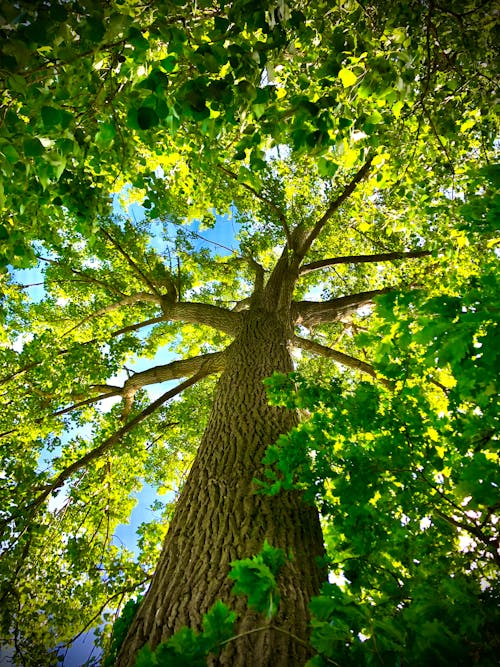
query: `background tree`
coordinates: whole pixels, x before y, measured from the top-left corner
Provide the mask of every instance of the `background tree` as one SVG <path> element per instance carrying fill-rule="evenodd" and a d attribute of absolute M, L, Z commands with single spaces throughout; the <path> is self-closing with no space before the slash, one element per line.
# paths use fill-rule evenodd
<path fill-rule="evenodd" d="M 460 299 L 477 299 L 476 285 L 488 286 L 493 271 L 483 272 L 482 265 L 494 266 L 494 204 L 476 204 L 486 185 L 476 167 L 490 161 L 494 132 L 490 106 L 495 18 L 491 3 L 406 3 L 387 10 L 376 3 L 95 3 L 2 6 L 2 66 L 5 79 L 0 163 L 4 176 L 3 266 L 39 266 L 45 287 L 40 300 L 6 268 L 3 277 L 2 458 L 6 483 L 2 489 L 2 627 L 22 664 L 47 664 L 49 648 L 98 623 L 135 591 L 151 584 L 133 622 L 117 664 L 133 664 L 135 653 L 146 641 L 154 647 L 184 624 L 199 628 L 202 616 L 217 599 L 230 600 L 239 615 L 236 632 L 243 636 L 226 645 L 219 664 L 304 664 L 311 650 L 306 646 L 309 598 L 318 593 L 328 567 L 341 563 L 347 579 L 356 587 L 353 567 L 345 568 L 343 536 L 325 528 L 328 556 L 313 500 L 328 520 L 339 498 L 350 543 L 361 525 L 369 525 L 365 504 L 389 503 L 395 487 L 374 490 L 357 514 L 351 501 L 368 478 L 360 474 L 354 488 L 351 470 L 357 469 L 360 448 L 354 445 L 340 464 L 332 459 L 337 426 L 362 439 L 368 425 L 375 459 L 385 466 L 387 422 L 408 424 L 408 411 L 383 392 L 397 390 L 407 370 L 406 360 L 428 354 L 423 365 L 432 380 L 414 399 L 426 415 L 429 393 L 447 392 L 453 375 L 459 389 L 442 411 L 477 409 L 461 386 L 455 360 L 475 359 L 472 347 L 485 333 L 493 315 L 472 317 L 476 333 L 457 336 L 460 355 L 435 351 L 447 330 L 404 339 L 398 355 L 388 345 L 408 315 L 410 329 L 426 332 L 425 312 L 447 324 L 461 321 Z M 266 455 L 280 474 L 267 471 L 262 460 L 268 446 L 299 424 L 296 408 L 317 409 L 306 393 L 303 401 L 277 399 L 269 406 L 263 381 L 274 373 L 291 373 L 291 348 L 303 350 L 299 365 L 315 382 L 342 374 L 348 385 L 327 400 L 344 401 L 339 416 L 321 407 L 321 437 L 305 456 L 303 434 L 292 449 L 299 459 L 290 465 L 289 448 L 278 447 Z M 266 540 L 291 554 L 279 577 L 281 601 L 274 628 L 245 635 L 256 628 L 257 614 L 231 595 L 230 561 L 253 556 Z M 142 527 L 138 559 L 111 541 L 117 524 L 128 519 L 134 492 L 145 483 L 180 491 L 176 505 L 156 506 L 162 517 Z M 317 603 L 314 645 L 327 658 L 345 657 L 346 632 L 359 650 L 356 628 L 371 640 L 364 643 L 367 660 L 376 655 L 379 630 L 350 617 L 334 638 L 324 629 L 346 599 Z M 472 498 L 483 490 L 476 509 L 483 541 L 493 539 L 492 454 L 481 455 L 468 473 Z M 209 228 L 217 215 L 232 215 L 238 227 L 232 248 L 225 255 L 194 247 L 190 223 L 198 218 Z M 401 520 L 410 507 L 427 517 L 429 499 L 420 486 L 406 483 L 408 498 L 392 514 L 400 522 L 393 534 L 391 567 L 404 542 L 415 539 L 415 555 L 423 542 Z M 111 216 L 109 194 L 127 184 L 148 212 L 145 221 L 125 220 Z M 436 466 L 424 443 L 441 429 L 412 419 L 415 438 L 408 475 L 414 475 L 419 457 Z M 447 528 L 437 542 L 449 553 L 464 528 L 464 518 L 436 508 Z M 419 289 L 391 305 L 381 322 L 369 323 L 368 311 L 377 295 Z M 322 450 L 326 468 L 295 488 L 297 467 Z M 387 647 L 387 660 L 413 659 L 411 640 L 403 632 Z M 381 563 L 358 567 L 376 540 L 350 546 L 359 571 L 374 589 L 373 569 Z M 169 353 L 173 359 L 139 372 L 127 371 L 129 359 Z M 176 379 L 179 384 L 150 401 L 144 387 Z M 366 582 L 352 593 L 359 614 L 366 614 Z M 468 563 L 480 562 L 493 553 L 490 543 Z M 371 377 L 381 389 L 368 391 L 358 373 Z M 462 198 L 468 197 L 467 225 L 458 213 Z M 315 415 L 296 432 L 315 431 Z M 109 411 L 99 408 L 104 398 L 118 401 Z M 328 465 L 346 485 L 338 491 Z M 271 480 L 266 494 L 254 480 Z M 455 421 L 441 430 L 462 433 Z M 167 521 L 171 524 L 158 562 Z M 378 330 L 386 347 L 372 340 Z M 431 640 L 430 656 L 440 653 Z"/>

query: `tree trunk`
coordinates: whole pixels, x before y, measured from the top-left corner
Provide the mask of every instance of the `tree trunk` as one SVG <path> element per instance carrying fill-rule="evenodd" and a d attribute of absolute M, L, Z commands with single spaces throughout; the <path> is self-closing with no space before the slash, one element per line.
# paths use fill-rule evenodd
<path fill-rule="evenodd" d="M 246 609 L 246 600 L 231 596 L 232 581 L 227 578 L 231 561 L 255 555 L 261 548 L 265 539 L 272 545 L 293 553 L 293 560 L 284 566 L 280 580 L 281 603 L 275 625 L 303 640 L 308 636 L 308 603 L 311 596 L 318 593 L 323 574 L 316 558 L 323 555 L 323 542 L 316 509 L 303 503 L 299 493 L 283 493 L 277 496 L 256 495 L 252 479 L 262 476 L 262 459 L 267 446 L 297 423 L 294 412 L 268 405 L 262 380 L 276 371 L 291 372 L 292 364 L 288 348 L 286 327 L 271 313 L 260 310 L 247 311 L 242 330 L 227 351 L 226 368 L 218 384 L 210 417 L 192 468 L 177 504 L 155 575 L 124 642 L 117 664 L 121 667 L 132 667 L 138 650 L 145 644 L 155 647 L 184 625 L 200 630 L 201 618 L 219 598 L 228 603 L 240 614 L 236 628 L 238 633 L 263 625 L 261 618 Z M 303 665 L 308 657 L 308 648 L 288 634 L 269 629 L 230 642 L 219 657 L 210 664 L 236 667 L 292 667 Z"/>

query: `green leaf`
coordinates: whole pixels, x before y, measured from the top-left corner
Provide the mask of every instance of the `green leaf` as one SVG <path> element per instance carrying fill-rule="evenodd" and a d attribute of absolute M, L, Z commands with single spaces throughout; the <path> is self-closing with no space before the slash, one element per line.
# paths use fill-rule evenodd
<path fill-rule="evenodd" d="M 283 549 L 273 547 L 265 540 L 260 554 L 264 563 L 270 569 L 274 576 L 278 575 L 281 569 L 286 564 L 286 555 Z"/>
<path fill-rule="evenodd" d="M 233 562 L 229 577 L 235 580 L 236 582 L 232 590 L 233 594 L 239 594 L 247 596 L 249 607 L 270 617 L 276 613 L 279 601 L 279 594 L 275 579 L 269 567 L 262 562 L 256 562 L 249 559 L 241 561 Z"/>
<path fill-rule="evenodd" d="M 173 72 L 177 65 L 177 58 L 176 56 L 172 54 L 161 60 L 160 63 L 162 67 L 167 73 Z"/>
<path fill-rule="evenodd" d="M 357 77 L 352 70 L 346 68 L 342 68 L 338 73 L 338 77 L 341 81 L 344 88 L 352 87 L 357 81 Z"/>
<path fill-rule="evenodd" d="M 333 177 L 339 168 L 338 164 L 332 160 L 323 156 L 318 159 L 318 172 L 323 176 L 327 178 Z"/>
<path fill-rule="evenodd" d="M 26 157 L 39 157 L 44 154 L 45 150 L 44 146 L 42 144 L 38 138 L 29 138 L 24 141 L 23 147 Z"/>
<path fill-rule="evenodd" d="M 140 130 L 141 128 L 138 121 L 138 110 L 134 108 L 128 110 L 127 115 L 127 126 L 132 129 L 136 130 Z"/>
<path fill-rule="evenodd" d="M 247 80 L 242 80 L 238 82 L 237 87 L 238 93 L 243 99 L 251 101 L 257 98 L 257 91 L 255 87 L 252 83 Z"/>
<path fill-rule="evenodd" d="M 116 131 L 115 126 L 111 123 L 101 123 L 99 130 L 96 134 L 95 139 L 96 143 L 102 145 L 107 145 L 112 142 L 116 135 Z M 139 119 L 138 122 L 139 125 Z"/>
<path fill-rule="evenodd" d="M 155 667 L 159 664 L 156 657 L 155 653 L 146 645 L 138 652 L 134 667 Z"/>
<path fill-rule="evenodd" d="M 384 122 L 384 119 L 382 115 L 376 110 L 371 113 L 369 117 L 367 118 L 366 123 L 376 125 Z"/>
<path fill-rule="evenodd" d="M 62 123 L 62 115 L 60 110 L 56 108 L 49 106 L 43 106 L 41 110 L 42 119 L 45 129 L 50 130 Z"/>
<path fill-rule="evenodd" d="M 228 606 L 221 601 L 217 601 L 210 610 L 203 618 L 203 633 L 208 651 L 213 652 L 223 642 L 230 638 L 234 633 L 234 626 L 236 619 L 236 613 L 230 610 Z"/>
<path fill-rule="evenodd" d="M 17 162 L 20 158 L 18 151 L 12 145 L 6 144 L 8 145 L 2 145 L 0 150 L 9 162 L 13 164 Z"/>
<path fill-rule="evenodd" d="M 153 109 L 149 107 L 140 107 L 137 112 L 137 123 L 140 129 L 145 130 L 149 129 L 157 125 L 159 121 L 158 113 Z"/>
<path fill-rule="evenodd" d="M 261 553 L 251 558 L 232 562 L 229 577 L 236 582 L 232 590 L 234 594 L 241 594 L 247 596 L 249 607 L 263 613 L 268 617 L 272 617 L 277 611 L 280 598 L 279 591 L 275 577 L 286 561 L 285 555 L 283 550 L 271 547 L 265 540 Z"/>

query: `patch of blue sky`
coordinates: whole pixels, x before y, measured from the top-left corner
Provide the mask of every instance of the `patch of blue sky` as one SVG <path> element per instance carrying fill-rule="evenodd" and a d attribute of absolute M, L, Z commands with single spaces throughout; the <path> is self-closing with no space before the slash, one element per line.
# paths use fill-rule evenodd
<path fill-rule="evenodd" d="M 34 303 L 38 303 L 43 299 L 45 294 L 43 276 L 39 267 L 33 267 L 35 268 L 11 270 L 11 272 L 17 283 L 24 286 L 23 288 L 30 301 Z"/>
<path fill-rule="evenodd" d="M 160 518 L 158 510 L 152 509 L 153 502 L 160 500 L 164 503 L 168 503 L 173 501 L 175 497 L 175 490 L 161 496 L 157 492 L 156 488 L 149 484 L 144 484 L 141 490 L 132 494 L 137 502 L 131 513 L 128 523 L 119 525 L 115 530 L 112 538 L 112 542 L 129 550 L 137 557 L 139 553 L 137 545 L 137 530 L 142 523 L 147 523 L 156 520 Z"/>
<path fill-rule="evenodd" d="M 102 651 L 95 645 L 94 632 L 86 632 L 81 636 L 68 648 L 61 650 L 59 657 L 61 667 L 90 667 L 99 665 L 101 661 Z"/>

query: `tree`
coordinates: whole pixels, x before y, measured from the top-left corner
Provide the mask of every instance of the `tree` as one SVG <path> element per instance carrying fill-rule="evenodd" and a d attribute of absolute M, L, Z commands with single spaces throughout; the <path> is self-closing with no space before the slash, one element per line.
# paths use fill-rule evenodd
<path fill-rule="evenodd" d="M 446 9 L 435 3 L 407 3 L 389 10 L 376 2 L 303 5 L 244 2 L 200 4 L 116 2 L 104 6 L 91 2 L 2 6 L 4 44 L 1 65 L 6 76 L 0 148 L 4 175 L 3 273 L 5 338 L 2 353 L 4 404 L 0 444 L 7 483 L 3 491 L 2 627 L 22 664 L 51 664 L 46 651 L 96 623 L 138 590 L 149 586 L 116 659 L 118 665 L 131 665 L 144 643 L 154 648 L 184 626 L 200 629 L 203 616 L 221 599 L 237 611 L 236 639 L 225 644 L 217 664 L 303 665 L 312 653 L 308 644 L 309 606 L 344 544 L 330 523 L 332 499 L 359 492 L 351 472 L 365 462 L 354 445 L 341 465 L 331 458 L 342 415 L 350 415 L 339 435 L 379 442 L 379 435 L 409 415 L 392 397 L 415 351 L 403 336 L 404 361 L 386 346 L 405 318 L 416 312 L 416 330 L 424 332 L 425 317 L 459 318 L 462 293 L 472 296 L 491 257 L 495 232 L 491 211 L 475 201 L 487 188 L 478 167 L 491 161 L 494 136 L 490 98 L 494 14 L 490 3 L 457 3 Z M 281 599 L 275 622 L 262 630 L 253 607 L 231 593 L 230 563 L 255 556 L 266 542 L 288 554 L 278 577 Z M 179 492 L 175 504 L 157 508 L 163 517 L 141 528 L 141 554 L 137 559 L 112 542 L 113 529 L 131 513 L 131 494 L 146 482 Z M 359 619 L 352 614 L 340 635 L 328 635 L 329 615 L 347 603 L 317 598 L 313 645 L 327 660 L 342 656 Z M 223 256 L 193 245 L 192 220 L 213 227 L 216 216 L 232 215 L 238 229 L 234 247 Z M 321 387 L 320 379 L 341 376 L 347 384 L 319 407 L 310 388 L 298 399 L 278 393 L 296 367 Z M 455 361 L 470 357 L 470 338 L 456 337 L 462 355 L 445 354 L 418 398 L 418 415 L 427 414 L 428 391 L 446 391 L 450 373 L 460 385 Z M 141 222 L 112 216 L 109 195 L 128 183 L 148 212 Z M 35 301 L 10 269 L 36 265 L 43 274 L 44 295 Z M 141 371 L 126 371 L 130 357 L 152 357 L 166 349 L 176 358 Z M 411 640 L 397 640 L 386 660 L 437 655 L 436 646 L 411 654 Z M 344 511 L 347 539 L 370 523 L 363 512 Z M 478 502 L 488 508 L 481 534 L 487 536 L 496 515 L 490 485 Z M 486 454 L 468 475 L 473 498 L 489 466 Z M 446 328 L 416 341 L 435 359 Z M 448 529 L 443 538 L 448 553 L 464 523 L 445 513 Z M 373 323 L 367 314 L 381 294 L 395 309 Z M 172 380 L 180 381 L 150 402 L 144 387 Z M 429 505 L 410 484 L 407 498 L 417 514 Z M 327 487 L 333 471 L 347 485 L 335 494 Z M 440 432 L 424 421 L 411 426 L 422 436 Z M 459 217 L 462 198 L 467 198 L 472 230 Z M 311 476 L 307 464 L 319 453 L 325 468 Z M 383 466 L 387 451 L 374 445 L 373 456 Z M 111 397 L 120 402 L 106 412 L 98 406 Z M 476 341 L 490 321 L 477 319 Z M 428 454 L 420 443 L 410 465 Z M 357 612 L 367 614 L 362 597 L 354 600 Z M 326 554 L 318 510 L 325 516 Z M 308 429 L 318 448 L 303 444 Z M 378 490 L 388 508 L 392 491 Z M 373 363 L 389 353 L 394 364 Z M 300 361 L 293 362 L 292 348 L 303 351 Z M 397 533 L 391 548 L 396 553 L 402 541 Z M 468 398 L 460 388 L 454 406 Z M 354 570 L 342 568 L 352 583 Z M 359 373 L 372 379 L 359 385 Z"/>

